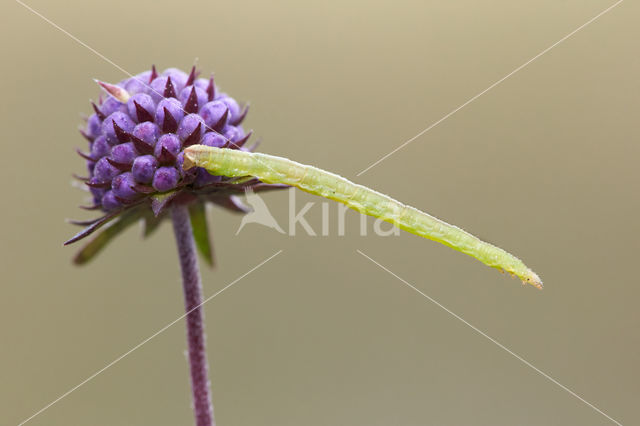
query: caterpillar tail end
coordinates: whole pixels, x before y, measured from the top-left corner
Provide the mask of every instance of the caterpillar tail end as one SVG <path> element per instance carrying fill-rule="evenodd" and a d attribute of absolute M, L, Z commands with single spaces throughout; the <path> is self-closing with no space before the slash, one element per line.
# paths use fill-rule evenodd
<path fill-rule="evenodd" d="M 537 289 L 542 290 L 543 288 L 543 283 L 541 279 L 536 273 L 529 269 L 527 274 L 521 277 L 523 284 L 530 284 L 537 288 Z"/>

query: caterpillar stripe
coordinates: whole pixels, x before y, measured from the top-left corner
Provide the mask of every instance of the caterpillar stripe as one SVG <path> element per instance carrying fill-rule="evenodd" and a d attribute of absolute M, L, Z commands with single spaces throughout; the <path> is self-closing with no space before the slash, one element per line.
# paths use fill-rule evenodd
<path fill-rule="evenodd" d="M 475 258 L 489 266 L 509 272 L 519 277 L 522 281 L 541 289 L 543 285 L 541 279 L 518 258 L 498 247 L 483 241 L 458 227 L 452 225 L 410 206 L 405 205 L 390 197 L 361 185 L 353 183 L 339 175 L 281 157 L 258 153 L 199 145 L 194 145 L 185 149 L 184 169 L 196 166 L 205 168 L 213 174 L 232 177 L 253 176 L 266 183 L 288 184 L 309 193 L 340 202 L 361 213 L 379 218 L 413 234 L 436 241 Z"/>

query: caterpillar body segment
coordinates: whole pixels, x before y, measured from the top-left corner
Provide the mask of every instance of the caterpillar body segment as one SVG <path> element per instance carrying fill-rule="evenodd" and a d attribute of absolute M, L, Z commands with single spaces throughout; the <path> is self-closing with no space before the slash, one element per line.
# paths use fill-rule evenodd
<path fill-rule="evenodd" d="M 436 241 L 475 258 L 489 266 L 508 272 L 520 278 L 524 282 L 542 290 L 543 285 L 541 279 L 519 259 L 502 249 L 484 241 L 457 227 L 410 206 L 405 205 L 384 194 L 352 182 L 336 174 L 284 158 L 262 153 L 256 153 L 230 149 L 194 145 L 185 149 L 184 169 L 196 166 L 205 168 L 213 174 L 231 177 L 253 176 L 266 183 L 291 185 L 309 193 L 340 202 L 361 213 L 379 218 L 413 234 Z"/>

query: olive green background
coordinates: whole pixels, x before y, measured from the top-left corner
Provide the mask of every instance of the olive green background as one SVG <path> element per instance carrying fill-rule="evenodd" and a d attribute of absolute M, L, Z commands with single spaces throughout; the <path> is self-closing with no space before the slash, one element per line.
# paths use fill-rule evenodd
<path fill-rule="evenodd" d="M 283 252 L 205 305 L 215 410 L 219 425 L 604 425 L 612 422 L 356 252 L 363 252 L 625 425 L 640 423 L 640 336 L 638 252 L 640 68 L 639 5 L 627 0 L 357 179 L 357 173 L 607 8 L 614 1 L 392 1 L 383 5 L 367 1 L 106 2 L 30 0 L 29 5 L 132 74 L 151 66 L 189 68 L 196 58 L 205 75 L 214 70 L 220 88 L 252 106 L 246 124 L 262 141 L 261 150 L 334 171 L 454 223 L 522 257 L 546 282 L 540 292 L 448 248 L 405 233 L 397 237 L 359 236 L 359 215 L 348 212 L 346 236 L 337 236 L 337 206 L 331 205 L 330 237 L 282 235 L 254 224 L 235 236 L 241 217 L 216 209 L 211 213 L 218 268 L 203 271 L 205 293 L 210 296 L 279 250 Z M 92 78 L 119 82 L 125 74 L 18 4 L 9 0 L 0 5 L 2 68 L 0 83 L 2 127 L 0 257 L 2 292 L 0 299 L 0 424 L 18 424 L 182 314 L 182 297 L 173 238 L 169 225 L 145 242 L 134 228 L 117 240 L 91 264 L 78 269 L 69 262 L 79 246 L 62 248 L 61 243 L 77 230 L 63 219 L 92 217 L 76 207 L 85 194 L 70 185 L 72 172 L 83 173 L 83 162 L 72 150 L 86 144 L 75 129 L 99 92 Z M 183 321 L 180 321 L 30 421 L 29 425 L 192 425 Z M 286 228 L 289 196 L 285 192 L 264 196 L 275 218 Z M 307 202 L 315 202 L 306 218 L 319 233 L 322 199 L 297 192 L 297 211 Z"/>

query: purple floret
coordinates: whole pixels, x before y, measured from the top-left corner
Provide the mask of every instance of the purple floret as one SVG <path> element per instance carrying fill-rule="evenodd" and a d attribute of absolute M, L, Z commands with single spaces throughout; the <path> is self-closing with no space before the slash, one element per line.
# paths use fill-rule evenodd
<path fill-rule="evenodd" d="M 107 160 L 107 157 L 103 157 L 97 161 L 93 172 L 93 176 L 97 182 L 110 182 L 120 171 Z"/>
<path fill-rule="evenodd" d="M 106 192 L 102 198 L 102 206 L 105 211 L 112 211 L 118 209 L 122 207 L 122 203 L 116 199 L 115 195 L 114 195 L 113 191 L 110 190 Z"/>
<path fill-rule="evenodd" d="M 91 146 L 91 154 L 92 158 L 97 159 L 101 158 L 110 153 L 111 147 L 106 140 L 106 137 L 103 135 L 98 136 L 93 142 Z"/>
<path fill-rule="evenodd" d="M 121 164 L 127 165 L 131 165 L 137 156 L 138 155 L 134 147 L 133 143 L 129 142 L 117 145 L 112 148 L 110 158 L 115 162 Z"/>
<path fill-rule="evenodd" d="M 155 144 L 161 132 L 159 128 L 155 123 L 151 122 L 146 122 L 138 124 L 133 131 L 133 136 L 145 142 L 151 146 L 155 146 Z"/>
<path fill-rule="evenodd" d="M 237 127 L 233 126 L 225 126 L 222 133 L 226 139 L 232 142 L 236 142 L 240 140 L 244 135 L 241 129 Z"/>
<path fill-rule="evenodd" d="M 142 73 L 125 81 L 124 87 L 130 94 L 134 95 L 140 93 L 146 93 L 150 90 L 149 83 L 149 79 L 151 75 L 151 71 L 146 71 Z"/>
<path fill-rule="evenodd" d="M 229 115 L 228 120 L 232 123 L 240 117 L 241 111 L 239 106 L 237 102 L 232 98 L 226 96 L 219 99 L 226 105 L 229 110 Z"/>
<path fill-rule="evenodd" d="M 174 134 L 165 134 L 160 137 L 157 142 L 154 149 L 154 153 L 155 157 L 159 159 L 163 156 L 163 152 L 173 155 L 175 162 L 175 158 L 181 150 L 181 142 L 179 138 Z"/>
<path fill-rule="evenodd" d="M 171 190 L 175 188 L 179 180 L 180 176 L 179 172 L 173 167 L 161 167 L 157 169 L 154 175 L 152 184 L 153 188 L 158 191 L 163 192 Z"/>
<path fill-rule="evenodd" d="M 162 75 L 165 76 L 171 77 L 172 82 L 174 85 L 176 92 L 179 93 L 181 89 L 185 86 L 188 76 L 188 74 L 183 71 L 176 68 L 168 68 L 162 72 Z"/>
<path fill-rule="evenodd" d="M 153 80 L 150 84 L 149 94 L 153 99 L 156 103 L 162 100 L 164 95 L 165 89 L 167 85 L 168 79 L 169 78 L 165 76 L 161 76 Z"/>
<path fill-rule="evenodd" d="M 177 125 L 185 115 L 181 104 L 176 98 L 167 98 L 169 99 L 164 99 L 159 102 L 156 108 L 155 117 L 155 121 L 160 128 L 165 132 L 175 132 L 177 129 Z M 165 119 L 165 112 L 169 112 L 171 118 Z"/>
<path fill-rule="evenodd" d="M 138 193 L 132 188 L 136 185 L 136 183 L 131 172 L 125 172 L 115 177 L 112 181 L 111 189 L 112 189 L 114 195 L 118 198 L 126 200 L 132 200 L 138 197 Z"/>
<path fill-rule="evenodd" d="M 201 186 L 208 185 L 212 183 L 220 182 L 222 178 L 221 176 L 211 174 L 207 171 L 205 169 L 199 168 L 196 175 L 195 184 Z"/>
<path fill-rule="evenodd" d="M 155 172 L 158 167 L 158 161 L 154 156 L 150 155 L 145 155 L 136 158 L 133 163 L 132 170 L 133 177 L 136 181 L 143 184 L 147 184 L 151 182 L 153 178 Z"/>
<path fill-rule="evenodd" d="M 127 112 L 126 107 L 121 103 L 114 98 L 109 97 L 101 104 L 99 108 L 101 112 L 104 116 L 108 116 L 116 112 Z"/>
<path fill-rule="evenodd" d="M 176 158 L 175 168 L 179 171 L 181 177 L 185 179 L 191 180 L 195 177 L 197 168 L 192 168 L 188 170 L 184 170 L 183 166 L 184 162 L 184 151 L 181 151 Z"/>
<path fill-rule="evenodd" d="M 100 119 L 96 114 L 92 114 L 88 119 L 86 132 L 88 136 L 95 138 L 101 134 L 102 127 L 102 123 Z"/>
<path fill-rule="evenodd" d="M 206 91 L 209 86 L 209 80 L 204 78 L 200 78 L 196 79 L 193 85 L 205 91 Z"/>
<path fill-rule="evenodd" d="M 216 132 L 207 132 L 203 137 L 200 142 L 200 144 L 212 147 L 223 147 L 227 143 L 227 139 L 222 135 Z"/>
<path fill-rule="evenodd" d="M 182 105 L 184 109 L 188 112 L 198 112 L 200 108 L 208 102 L 208 95 L 205 90 L 194 86 L 186 86 L 180 93 L 178 98 Z M 195 108 L 193 107 L 195 104 Z"/>
<path fill-rule="evenodd" d="M 196 143 L 200 140 L 200 136 L 194 134 L 194 131 L 198 131 L 198 126 L 200 126 L 200 134 L 202 134 L 205 125 L 204 121 L 200 115 L 196 114 L 188 114 L 180 123 L 177 133 L 179 138 L 184 142 L 189 136 L 194 135 L 195 140 L 190 142 L 190 144 Z"/>
<path fill-rule="evenodd" d="M 135 119 L 135 121 L 139 123 L 149 121 L 153 121 L 156 109 L 156 105 L 151 96 L 144 93 L 139 93 L 134 95 L 128 100 L 127 105 L 129 116 Z"/>
<path fill-rule="evenodd" d="M 207 103 L 202 107 L 200 111 L 200 115 L 204 120 L 206 125 L 211 129 L 217 130 L 223 128 L 226 122 L 226 119 L 228 115 L 228 108 L 226 104 L 220 101 L 213 101 Z"/>
<path fill-rule="evenodd" d="M 115 144 L 119 142 L 119 138 L 116 134 L 116 128 L 114 127 L 114 123 L 121 129 L 126 132 L 132 132 L 135 126 L 135 124 L 131 118 L 125 113 L 120 111 L 117 111 L 107 117 L 102 124 L 102 132 L 105 136 L 107 141 L 111 144 Z"/>

